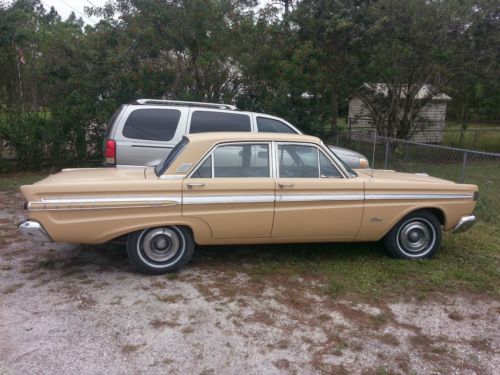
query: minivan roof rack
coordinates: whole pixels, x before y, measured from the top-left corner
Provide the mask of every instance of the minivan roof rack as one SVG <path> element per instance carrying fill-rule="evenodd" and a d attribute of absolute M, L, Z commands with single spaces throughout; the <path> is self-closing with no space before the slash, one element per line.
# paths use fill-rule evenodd
<path fill-rule="evenodd" d="M 179 105 L 200 107 L 213 108 L 233 110 L 237 110 L 237 106 L 227 104 L 211 103 L 199 102 L 183 101 L 171 100 L 149 99 L 136 99 L 136 103 L 143 105 L 148 104 L 154 104 L 175 105 Z"/>

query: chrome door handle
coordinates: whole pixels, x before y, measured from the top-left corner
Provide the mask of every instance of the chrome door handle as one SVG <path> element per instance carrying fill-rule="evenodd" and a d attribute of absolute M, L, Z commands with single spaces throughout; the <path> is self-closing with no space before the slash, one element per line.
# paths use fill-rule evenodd
<path fill-rule="evenodd" d="M 291 187 L 295 186 L 294 185 L 293 183 L 280 183 L 278 184 L 280 188 Z"/>
<path fill-rule="evenodd" d="M 202 187 L 206 185 L 203 183 L 187 183 L 187 185 L 188 189 L 192 189 L 194 187 Z"/>

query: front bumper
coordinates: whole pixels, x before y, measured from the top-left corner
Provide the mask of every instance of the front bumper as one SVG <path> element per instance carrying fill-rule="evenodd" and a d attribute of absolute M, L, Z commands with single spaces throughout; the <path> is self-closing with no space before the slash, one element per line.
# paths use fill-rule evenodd
<path fill-rule="evenodd" d="M 461 233 L 466 231 L 470 229 L 475 223 L 477 219 L 474 215 L 470 215 L 468 216 L 464 216 L 460 218 L 460 219 L 454 228 L 453 227 L 452 233 Z"/>
<path fill-rule="evenodd" d="M 28 240 L 33 242 L 42 243 L 49 243 L 53 242 L 50 237 L 41 224 L 36 221 L 28 220 L 18 225 L 18 227 L 22 235 Z"/>

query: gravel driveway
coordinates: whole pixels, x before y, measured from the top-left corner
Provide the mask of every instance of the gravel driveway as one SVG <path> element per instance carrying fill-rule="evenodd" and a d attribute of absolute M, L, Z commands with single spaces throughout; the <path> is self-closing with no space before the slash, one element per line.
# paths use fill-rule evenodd
<path fill-rule="evenodd" d="M 500 362 L 499 302 L 483 296 L 447 295 L 423 301 L 408 299 L 382 302 L 343 298 L 339 300 L 313 292 L 316 281 L 292 276 L 286 280 L 253 278 L 244 272 L 232 270 L 231 265 L 239 261 L 235 254 L 256 250 L 249 247 L 199 247 L 192 261 L 180 274 L 150 277 L 135 273 L 128 263 L 124 247 L 119 244 L 92 246 L 60 245 L 33 245 L 19 237 L 13 224 L 20 216 L 14 193 L 1 192 L 0 201 L 0 374 L 301 374 L 386 373 L 499 374 Z"/>

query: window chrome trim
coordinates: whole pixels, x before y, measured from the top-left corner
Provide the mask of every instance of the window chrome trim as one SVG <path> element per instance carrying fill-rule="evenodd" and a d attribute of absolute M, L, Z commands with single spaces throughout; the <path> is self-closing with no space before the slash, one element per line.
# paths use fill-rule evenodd
<path fill-rule="evenodd" d="M 192 177 L 206 160 L 212 155 L 212 177 L 201 177 L 202 178 L 208 179 L 223 178 L 221 179 L 230 178 L 245 178 L 243 179 L 252 178 L 273 178 L 272 169 L 271 149 L 273 141 L 230 141 L 226 142 L 221 142 L 216 144 L 212 146 L 209 150 L 192 169 L 190 173 L 184 178 L 192 178 L 201 179 L 198 177 Z M 268 163 L 270 174 L 270 176 L 261 177 L 215 177 L 214 164 L 214 159 L 213 154 L 217 148 L 225 146 L 229 146 L 248 145 L 268 145 L 268 156 L 269 158 Z"/>
<path fill-rule="evenodd" d="M 279 154 L 278 149 L 280 145 L 287 145 L 308 146 L 315 147 L 318 152 L 318 169 L 319 173 L 318 177 L 298 177 L 296 178 L 312 179 L 316 178 L 321 180 L 321 172 L 319 162 L 319 152 L 322 152 L 325 157 L 331 162 L 333 166 L 337 168 L 337 169 L 342 176 L 338 178 L 350 178 L 350 176 L 344 168 L 340 168 L 341 164 L 336 160 L 335 155 L 333 155 L 329 152 L 325 152 L 326 148 L 325 148 L 323 143 L 319 144 L 310 142 L 304 142 L 282 141 L 275 141 L 276 147 L 276 156 L 275 160 L 276 164 L 276 178 L 291 178 L 289 177 L 280 177 L 279 172 L 279 167 L 278 156 Z"/>

